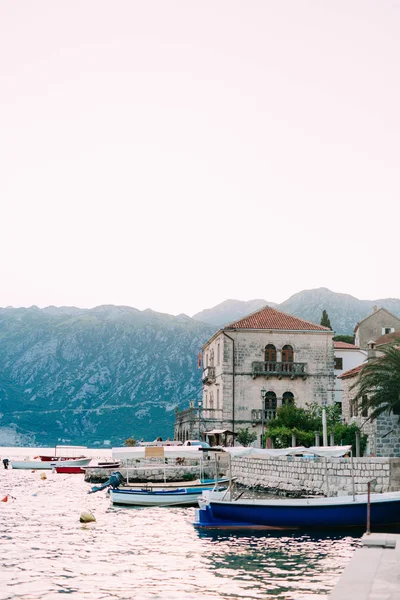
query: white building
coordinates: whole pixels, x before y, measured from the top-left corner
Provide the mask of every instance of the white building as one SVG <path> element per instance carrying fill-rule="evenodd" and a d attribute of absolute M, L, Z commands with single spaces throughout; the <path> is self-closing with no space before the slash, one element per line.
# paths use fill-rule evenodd
<path fill-rule="evenodd" d="M 343 387 L 342 380 L 338 378 L 344 373 L 357 367 L 365 362 L 367 358 L 367 350 L 361 350 L 358 346 L 344 342 L 338 341 L 333 341 L 334 349 L 334 362 L 335 386 L 334 399 L 336 403 L 342 404 L 342 397 Z"/>

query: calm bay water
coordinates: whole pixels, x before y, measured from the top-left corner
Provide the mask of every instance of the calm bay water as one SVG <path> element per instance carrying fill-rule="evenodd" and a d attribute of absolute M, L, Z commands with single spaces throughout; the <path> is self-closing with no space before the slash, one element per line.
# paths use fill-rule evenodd
<path fill-rule="evenodd" d="M 105 491 L 89 495 L 90 484 L 84 482 L 83 475 L 61 475 L 46 471 L 47 480 L 42 480 L 39 472 L 0 469 L 0 499 L 9 494 L 14 497 L 0 504 L 0 600 L 21 598 L 52 600 L 60 598 L 60 593 L 67 593 L 78 599 L 184 599 L 188 600 L 227 599 L 286 599 L 293 600 L 326 599 L 359 543 L 359 538 L 335 536 L 319 536 L 258 533 L 199 532 L 192 527 L 194 508 L 113 508 Z M 78 517 L 84 510 L 93 512 L 97 522 L 82 526 Z M 18 449 L 18 456 L 32 456 L 40 450 Z M 93 450 L 92 456 L 110 457 L 110 451 Z M 16 451 L 0 449 L 1 457 L 12 458 Z"/>

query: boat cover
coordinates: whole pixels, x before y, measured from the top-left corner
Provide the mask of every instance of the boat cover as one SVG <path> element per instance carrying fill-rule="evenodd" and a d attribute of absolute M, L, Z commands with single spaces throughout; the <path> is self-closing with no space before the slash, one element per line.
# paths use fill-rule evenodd
<path fill-rule="evenodd" d="M 203 457 L 203 452 L 200 446 L 155 446 L 154 448 L 157 452 L 157 457 L 174 458 L 188 458 L 199 459 Z M 148 447 L 120 447 L 112 449 L 112 456 L 114 460 L 123 460 L 148 458 L 149 452 Z"/>
<path fill-rule="evenodd" d="M 225 448 L 225 451 L 233 457 L 243 457 L 260 458 L 264 459 L 292 455 L 310 455 L 322 457 L 340 457 L 351 452 L 351 445 L 345 446 L 317 446 L 306 448 L 301 446 L 297 447 L 292 447 L 280 449 L 262 449 L 251 447 L 233 447 Z"/>

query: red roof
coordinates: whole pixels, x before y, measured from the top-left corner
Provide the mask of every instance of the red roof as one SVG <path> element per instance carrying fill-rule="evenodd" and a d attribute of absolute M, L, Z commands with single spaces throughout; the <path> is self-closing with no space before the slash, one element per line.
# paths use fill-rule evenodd
<path fill-rule="evenodd" d="M 375 342 L 376 346 L 388 344 L 393 342 L 400 338 L 400 330 L 396 330 L 396 331 L 383 335 L 378 338 L 377 338 Z"/>
<path fill-rule="evenodd" d="M 365 366 L 362 364 L 358 366 L 343 373 L 342 375 L 338 376 L 338 379 L 344 379 L 353 377 L 359 374 L 363 368 Z"/>
<path fill-rule="evenodd" d="M 359 346 L 341 341 L 335 341 L 333 342 L 334 346 L 334 349 L 359 349 Z"/>
<path fill-rule="evenodd" d="M 235 322 L 229 324 L 223 329 L 259 329 L 272 330 L 315 331 L 331 331 L 329 328 L 310 322 L 279 311 L 267 306 Z"/>

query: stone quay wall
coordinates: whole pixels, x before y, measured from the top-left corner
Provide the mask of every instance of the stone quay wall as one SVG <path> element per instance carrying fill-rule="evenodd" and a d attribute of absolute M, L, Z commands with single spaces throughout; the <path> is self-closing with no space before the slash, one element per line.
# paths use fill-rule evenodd
<path fill-rule="evenodd" d="M 332 458 L 326 459 L 320 458 L 280 457 L 276 458 L 260 459 L 238 458 L 232 459 L 232 474 L 236 479 L 237 483 L 249 487 L 259 487 L 283 495 L 317 495 L 321 494 L 338 495 L 348 495 L 352 493 L 351 458 Z M 400 490 L 400 458 L 385 458 L 369 457 L 367 458 L 353 458 L 355 493 L 367 493 L 367 483 L 371 481 L 371 492 L 377 492 L 396 491 Z"/>

